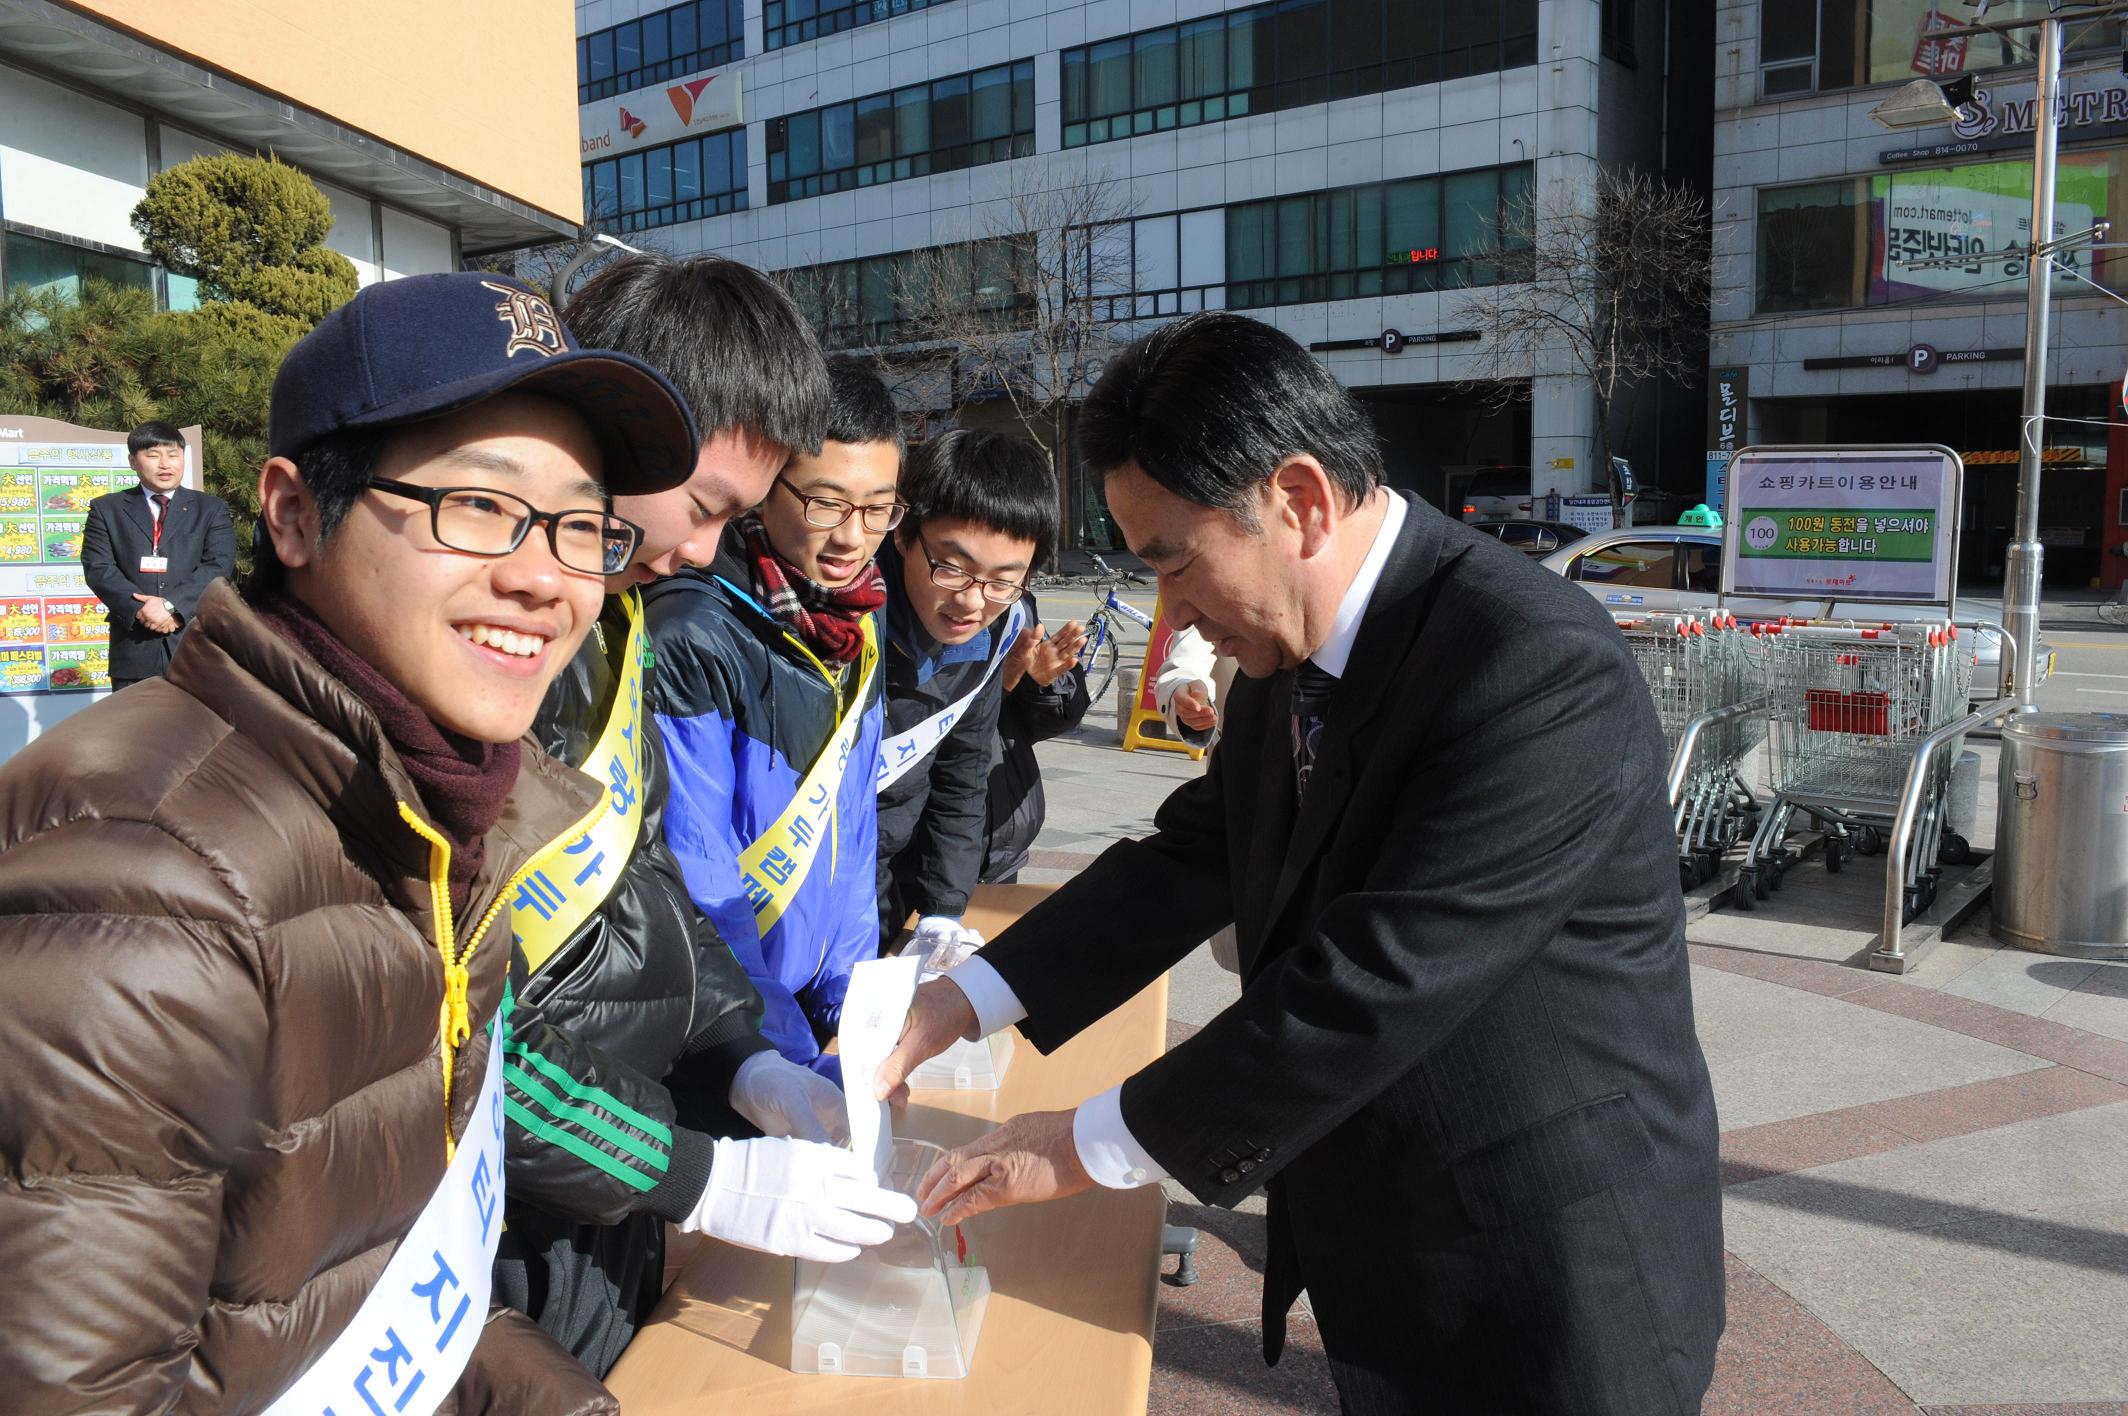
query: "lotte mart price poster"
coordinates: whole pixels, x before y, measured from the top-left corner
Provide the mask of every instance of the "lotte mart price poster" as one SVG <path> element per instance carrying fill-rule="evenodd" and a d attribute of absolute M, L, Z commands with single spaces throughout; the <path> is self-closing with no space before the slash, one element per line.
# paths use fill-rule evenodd
<path fill-rule="evenodd" d="M 105 608 L 87 586 L 79 566 L 85 514 L 95 498 L 136 485 L 125 454 L 124 433 L 81 428 L 47 420 L 0 416 L 0 695 L 87 693 L 109 687 L 108 622 Z"/>
<path fill-rule="evenodd" d="M 1942 451 L 1745 450 L 1732 462 L 1725 533 L 1733 543 L 1724 557 L 1725 593 L 1750 597 L 1823 599 L 1948 604 L 1951 596 L 1959 477 L 1954 459 Z"/>

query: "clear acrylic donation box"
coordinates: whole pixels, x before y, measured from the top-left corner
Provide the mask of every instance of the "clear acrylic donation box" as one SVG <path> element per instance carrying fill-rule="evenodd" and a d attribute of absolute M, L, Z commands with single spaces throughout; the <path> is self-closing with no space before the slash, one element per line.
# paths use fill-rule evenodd
<path fill-rule="evenodd" d="M 796 1261 L 790 1367 L 793 1372 L 885 1377 L 962 1378 L 969 1374 L 990 1291 L 988 1274 L 962 1227 L 920 1218 L 897 1227 L 891 1239 L 842 1264 Z M 923 1176 L 945 1149 L 917 1139 L 897 1138 L 882 1184 L 913 1196 Z"/>

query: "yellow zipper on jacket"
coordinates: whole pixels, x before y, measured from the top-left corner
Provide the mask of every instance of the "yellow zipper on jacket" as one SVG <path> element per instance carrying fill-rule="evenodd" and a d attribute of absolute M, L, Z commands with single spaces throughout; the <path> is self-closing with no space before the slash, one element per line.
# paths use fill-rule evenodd
<path fill-rule="evenodd" d="M 834 694 L 839 707 L 841 700 L 841 683 L 827 667 L 822 659 L 800 638 L 785 628 L 784 633 L 785 637 L 812 665 L 822 676 Z"/>
<path fill-rule="evenodd" d="M 583 835 L 605 811 L 604 796 L 582 819 L 531 856 L 506 882 L 461 948 L 456 943 L 448 882 L 451 849 L 448 841 L 431 827 L 404 800 L 396 803 L 401 819 L 430 846 L 430 885 L 433 907 L 438 923 L 437 947 L 443 968 L 444 992 L 439 1021 L 439 1056 L 441 1064 L 447 1164 L 456 1157 L 450 1110 L 456 1053 L 472 1032 L 469 998 L 470 960 L 517 887 L 553 854 Z"/>

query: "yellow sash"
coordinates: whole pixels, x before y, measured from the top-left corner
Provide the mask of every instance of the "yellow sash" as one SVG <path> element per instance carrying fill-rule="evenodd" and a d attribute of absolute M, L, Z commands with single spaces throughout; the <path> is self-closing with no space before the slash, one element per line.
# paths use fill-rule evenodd
<path fill-rule="evenodd" d="M 629 590 L 620 599 L 628 624 L 618 689 L 604 729 L 579 769 L 608 788 L 603 810 L 589 828 L 524 875 L 513 904 L 514 943 L 526 959 L 528 973 L 537 973 L 609 897 L 634 851 L 639 834 L 643 778 L 641 752 L 643 669 L 646 653 L 642 608 L 637 592 Z"/>
<path fill-rule="evenodd" d="M 825 839 L 832 854 L 836 832 L 836 801 L 861 723 L 880 655 L 873 616 L 866 616 L 862 622 L 863 639 L 862 666 L 856 690 L 842 714 L 836 731 L 826 743 L 782 814 L 739 855 L 740 886 L 755 917 L 757 934 L 765 936 L 789 906 L 808 875 Z"/>

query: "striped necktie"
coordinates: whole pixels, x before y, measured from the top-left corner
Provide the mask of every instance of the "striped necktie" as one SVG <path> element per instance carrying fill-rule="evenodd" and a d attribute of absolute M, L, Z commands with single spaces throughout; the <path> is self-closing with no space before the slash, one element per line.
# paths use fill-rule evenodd
<path fill-rule="evenodd" d="M 1329 700 L 1338 682 L 1336 677 L 1309 660 L 1304 660 L 1296 671 L 1292 689 L 1292 745 L 1297 793 L 1304 798 L 1319 747 Z"/>

